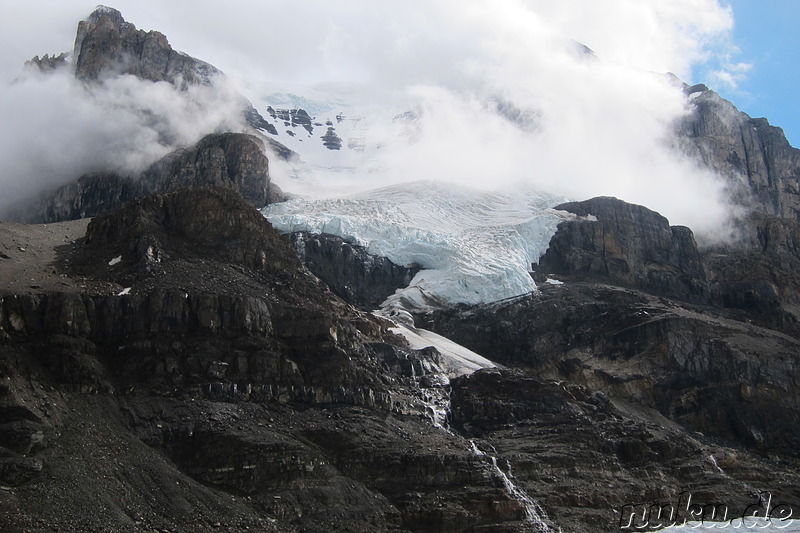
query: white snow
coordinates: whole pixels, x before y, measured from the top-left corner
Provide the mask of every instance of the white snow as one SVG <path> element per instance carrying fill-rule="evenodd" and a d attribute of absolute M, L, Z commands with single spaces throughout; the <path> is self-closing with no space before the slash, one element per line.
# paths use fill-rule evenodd
<path fill-rule="evenodd" d="M 488 303 L 536 291 L 535 285 L 529 273 L 532 262 L 537 262 L 546 249 L 558 223 L 568 215 L 549 208 L 563 199 L 522 187 L 513 193 L 485 192 L 441 182 L 411 182 L 369 191 L 341 198 L 315 199 L 296 198 L 287 202 L 269 205 L 261 211 L 280 232 L 304 231 L 333 234 L 366 247 L 369 253 L 386 257 L 400 265 L 418 264 L 424 269 L 417 274 L 407 289 L 398 291 L 383 305 L 424 308 L 439 304 L 468 303 Z"/>
<path fill-rule="evenodd" d="M 130 294 L 131 288 L 132 287 L 129 287 L 125 288 L 116 295 L 118 296 L 122 296 Z"/>
<path fill-rule="evenodd" d="M 109 261 L 108 264 L 109 266 L 113 266 L 121 262 L 122 260 L 122 256 L 117 256 Z"/>
<path fill-rule="evenodd" d="M 427 330 L 416 328 L 411 328 L 399 324 L 389 330 L 406 338 L 411 348 L 417 350 L 431 346 L 435 347 L 442 354 L 442 369 L 449 379 L 470 374 L 480 369 L 495 367 L 494 363 L 478 354 L 446 338 Z"/>

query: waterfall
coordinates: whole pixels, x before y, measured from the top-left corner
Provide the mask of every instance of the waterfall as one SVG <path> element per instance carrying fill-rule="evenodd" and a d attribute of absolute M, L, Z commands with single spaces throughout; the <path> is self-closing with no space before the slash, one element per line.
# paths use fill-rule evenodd
<path fill-rule="evenodd" d="M 477 456 L 489 458 L 493 469 L 497 475 L 501 478 L 508 494 L 523 505 L 525 510 L 525 521 L 533 526 L 533 530 L 544 533 L 552 532 L 553 530 L 546 524 L 547 515 L 537 502 L 528 496 L 523 489 L 517 487 L 513 480 L 511 473 L 510 463 L 507 462 L 508 474 L 499 467 L 495 456 L 486 454 L 478 448 L 474 440 L 469 440 L 472 452 Z"/>

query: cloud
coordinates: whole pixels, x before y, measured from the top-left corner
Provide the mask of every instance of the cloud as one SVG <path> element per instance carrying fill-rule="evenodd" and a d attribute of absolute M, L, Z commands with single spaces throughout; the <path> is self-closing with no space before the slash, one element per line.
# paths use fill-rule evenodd
<path fill-rule="evenodd" d="M 681 91 L 657 73 L 674 72 L 690 83 L 693 69 L 729 50 L 733 13 L 716 0 L 561 0 L 416 0 L 389 2 L 306 0 L 231 1 L 224 5 L 206 0 L 189 1 L 121 0 L 113 5 L 141 29 L 157 29 L 168 36 L 173 47 L 216 65 L 233 78 L 253 101 L 280 91 L 351 103 L 351 110 L 367 116 L 370 125 L 366 135 L 381 142 L 383 149 L 347 155 L 346 165 L 362 165 L 363 174 L 321 176 L 368 186 L 399 180 L 430 178 L 488 187 L 525 182 L 580 198 L 603 194 L 645 204 L 694 229 L 710 229 L 724 222 L 723 185 L 670 147 L 670 128 L 688 109 Z M 54 50 L 31 50 L 27 55 L 71 49 L 72 37 L 55 18 L 80 5 L 87 14 L 94 6 L 75 0 L 58 2 L 53 18 L 44 9 L 37 24 L 24 29 L 15 24 L 2 39 L 11 40 L 22 31 L 63 33 L 64 47 Z M 537 127 L 524 129 L 495 113 L 497 101 L 508 102 L 537 120 Z M 392 116 L 405 110 L 416 110 L 415 143 L 408 143 Z M 596 55 L 582 54 L 575 40 L 591 48 Z"/>
<path fill-rule="evenodd" d="M 173 149 L 193 144 L 204 134 L 217 130 L 240 129 L 240 96 L 222 80 L 213 87 L 193 87 L 182 93 L 166 82 L 152 83 L 130 76 L 110 79 L 99 85 L 86 85 L 75 80 L 68 68 L 46 75 L 32 69 L 13 83 L 0 87 L 0 161 L 4 162 L 0 176 L 0 187 L 3 191 L 0 212 L 41 191 L 61 185 L 89 172 L 105 170 L 134 174 Z"/>
<path fill-rule="evenodd" d="M 720 68 L 711 71 L 708 75 L 709 83 L 732 91 L 737 91 L 741 82 L 745 80 L 753 67 L 753 63 L 741 62 L 733 62 L 729 55 L 723 59 Z"/>

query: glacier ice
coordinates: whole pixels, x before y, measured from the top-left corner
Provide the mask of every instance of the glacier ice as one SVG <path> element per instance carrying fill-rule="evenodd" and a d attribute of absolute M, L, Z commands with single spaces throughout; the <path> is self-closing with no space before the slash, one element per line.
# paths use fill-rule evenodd
<path fill-rule="evenodd" d="M 424 181 L 404 183 L 338 198 L 295 198 L 286 202 L 267 206 L 261 212 L 281 232 L 303 231 L 334 234 L 350 242 L 364 246 L 372 254 L 384 256 L 401 265 L 419 264 L 423 269 L 415 277 L 408 288 L 399 291 L 385 302 L 383 307 L 422 308 L 438 305 L 487 303 L 519 296 L 537 290 L 529 272 L 531 263 L 537 262 L 546 249 L 558 223 L 568 215 L 551 209 L 564 198 L 521 187 L 512 193 L 480 191 L 449 183 Z"/>

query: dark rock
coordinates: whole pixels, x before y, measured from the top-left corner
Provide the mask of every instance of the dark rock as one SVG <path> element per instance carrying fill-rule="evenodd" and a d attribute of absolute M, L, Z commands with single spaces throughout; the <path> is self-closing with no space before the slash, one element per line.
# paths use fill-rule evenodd
<path fill-rule="evenodd" d="M 332 127 L 328 127 L 327 131 L 322 137 L 323 145 L 330 150 L 340 150 L 342 145 L 342 140 L 335 132 L 335 128 Z"/>
<path fill-rule="evenodd" d="M 328 234 L 311 234 L 304 231 L 289 235 L 301 260 L 314 274 L 329 285 L 332 291 L 348 302 L 364 310 L 373 310 L 398 289 L 407 287 L 420 268 L 416 265 L 406 266 L 396 265 L 387 258 L 371 255 L 362 247 L 347 242 L 339 237 Z"/>
<path fill-rule="evenodd" d="M 258 138 L 246 134 L 226 133 L 206 136 L 191 148 L 175 151 L 155 163 L 138 176 L 124 176 L 112 173 L 97 173 L 84 175 L 76 181 L 60 188 L 40 201 L 40 206 L 19 215 L 29 222 L 50 222 L 89 217 L 110 213 L 132 199 L 155 193 L 160 193 L 187 187 L 222 186 L 238 191 L 248 202 L 259 207 L 284 198 L 280 189 L 270 182 L 267 159 L 263 152 L 263 145 Z"/>
<path fill-rule="evenodd" d="M 700 162 L 728 178 L 731 190 L 737 203 L 756 210 L 762 214 L 796 220 L 800 217 L 800 150 L 790 146 L 781 129 L 770 125 L 765 118 L 752 118 L 736 109 L 732 104 L 704 86 L 690 87 L 690 93 L 698 95 L 692 99 L 692 112 L 685 117 L 678 126 L 678 135 L 683 140 L 682 148 Z"/>
<path fill-rule="evenodd" d="M 314 128 L 312 119 L 304 109 L 273 109 L 272 107 L 268 107 L 268 112 L 273 119 L 283 121 L 286 126 L 298 127 L 302 127 L 307 131 L 309 135 L 313 133 Z"/>
<path fill-rule="evenodd" d="M 277 531 L 400 531 L 526 530 L 524 504 L 507 490 L 503 478 L 487 459 L 476 456 L 462 438 L 430 425 L 419 378 L 423 360 L 436 361 L 435 351 L 414 352 L 386 330 L 389 324 L 344 304 L 302 266 L 293 249 L 256 210 L 227 188 L 196 188 L 134 200 L 116 213 L 91 220 L 85 241 L 66 250 L 70 266 L 62 270 L 72 289 L 0 296 L 0 403 L 11 422 L 11 435 L 0 441 L 0 478 L 15 489 L 14 500 L 3 500 L 0 526 L 57 527 L 69 531 L 132 527 L 200 531 L 213 529 Z M 39 426 L 46 439 L 34 443 Z M 32 454 L 23 459 L 15 450 Z"/>
<path fill-rule="evenodd" d="M 735 320 L 707 308 L 694 308 L 645 293 L 589 283 L 570 282 L 560 286 L 542 288 L 541 293 L 502 304 L 438 312 L 420 318 L 419 326 L 448 334 L 451 339 L 501 364 L 533 369 L 541 376 L 581 384 L 611 396 L 650 407 L 690 428 L 766 454 L 779 454 L 796 461 L 800 432 L 792 429 L 800 418 L 800 406 L 794 398 L 800 382 L 793 366 L 797 364 L 800 342 L 781 333 Z"/>
<path fill-rule="evenodd" d="M 67 64 L 68 53 L 62 53 L 58 55 L 53 54 L 52 56 L 46 54 L 40 58 L 38 55 L 33 57 L 33 58 L 25 63 L 25 67 L 34 67 L 42 72 L 49 72 L 61 68 L 66 67 L 68 63 Z"/>
<path fill-rule="evenodd" d="M 562 204 L 554 208 L 575 214 L 582 219 L 561 222 L 536 270 L 543 272 L 604 280 L 609 283 L 638 288 L 654 293 L 693 302 L 708 302 L 709 294 L 706 273 L 691 230 L 678 226 L 671 227 L 665 217 L 642 206 L 630 204 L 613 198 L 599 197 L 587 201 Z"/>
<path fill-rule="evenodd" d="M 774 476 L 765 472 L 774 468 L 771 462 L 751 456 L 741 450 L 721 445 L 684 429 L 651 409 L 616 399 L 610 401 L 590 388 L 565 381 L 543 380 L 536 372 L 484 370 L 452 381 L 452 417 L 454 426 L 466 432 L 480 449 L 496 456 L 498 465 L 513 464 L 514 481 L 545 508 L 557 510 L 556 521 L 563 530 L 600 533 L 625 528 L 632 514 L 649 516 L 651 528 L 663 527 L 686 520 L 686 497 L 691 494 L 693 503 L 705 505 L 724 501 L 730 518 L 740 515 L 758 499 L 758 492 L 744 488 L 768 485 L 784 501 L 796 502 L 800 497 L 794 481 L 780 480 L 784 473 L 794 480 L 799 478 L 796 470 L 788 469 Z M 665 512 L 648 514 L 651 505 Z"/>
<path fill-rule="evenodd" d="M 221 72 L 209 64 L 172 49 L 166 37 L 159 32 L 138 30 L 134 25 L 124 20 L 120 12 L 112 8 L 100 6 L 87 19 L 79 23 L 74 48 L 73 57 L 75 76 L 79 79 L 89 81 L 102 81 L 103 77 L 122 74 L 128 74 L 152 81 L 164 81 L 183 88 L 195 84 L 207 84 Z"/>

